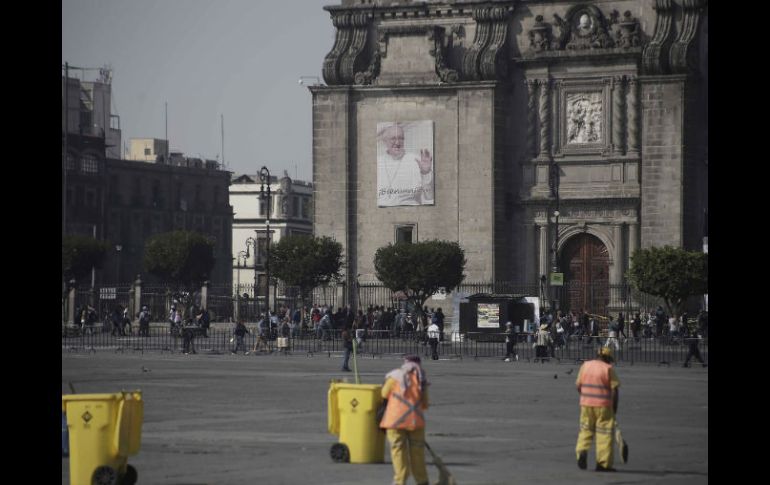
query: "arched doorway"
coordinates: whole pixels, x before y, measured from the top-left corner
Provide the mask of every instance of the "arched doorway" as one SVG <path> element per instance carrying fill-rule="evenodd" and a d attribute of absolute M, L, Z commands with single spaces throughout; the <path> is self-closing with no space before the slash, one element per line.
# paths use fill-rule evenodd
<path fill-rule="evenodd" d="M 578 313 L 582 308 L 593 314 L 605 315 L 609 299 L 609 253 L 607 247 L 595 236 L 584 233 L 570 238 L 564 246 L 560 259 L 560 265 L 565 274 L 565 283 L 567 311 L 572 310 Z"/>

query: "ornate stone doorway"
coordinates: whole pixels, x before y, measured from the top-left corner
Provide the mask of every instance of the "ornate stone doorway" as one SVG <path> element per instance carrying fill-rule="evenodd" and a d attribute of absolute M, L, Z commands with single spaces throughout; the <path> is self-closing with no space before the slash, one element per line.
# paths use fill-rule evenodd
<path fill-rule="evenodd" d="M 607 247 L 595 236 L 588 234 L 580 234 L 569 239 L 563 248 L 560 260 L 560 266 L 565 274 L 566 307 L 562 309 L 579 312 L 582 308 L 593 314 L 606 315 L 609 299 L 609 255 Z"/>

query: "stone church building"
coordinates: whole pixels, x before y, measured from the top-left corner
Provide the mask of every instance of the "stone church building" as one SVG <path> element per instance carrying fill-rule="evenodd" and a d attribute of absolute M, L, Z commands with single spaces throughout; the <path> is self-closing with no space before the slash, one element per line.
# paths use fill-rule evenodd
<path fill-rule="evenodd" d="M 602 0 L 579 2 L 564 0 L 445 0 L 439 1 L 343 0 L 340 5 L 326 6 L 337 36 L 323 62 L 324 85 L 310 87 L 313 103 L 314 234 L 332 236 L 344 246 L 348 289 L 354 287 L 356 279 L 374 281 L 374 251 L 397 240 L 457 240 L 466 252 L 466 281 L 507 281 L 534 286 L 553 272 L 564 273 L 564 284 L 578 289 L 621 284 L 635 248 L 669 245 L 700 251 L 708 212 L 707 0 Z M 382 202 L 381 193 L 423 194 L 405 202 Z M 588 297 L 577 289 L 561 307 L 585 306 Z M 400 189 L 392 184 L 407 171 L 418 173 Z"/>

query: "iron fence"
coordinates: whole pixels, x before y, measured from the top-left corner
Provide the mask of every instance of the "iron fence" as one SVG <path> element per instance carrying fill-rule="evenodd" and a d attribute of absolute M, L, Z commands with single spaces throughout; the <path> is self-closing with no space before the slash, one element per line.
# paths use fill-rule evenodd
<path fill-rule="evenodd" d="M 152 325 L 147 336 L 139 336 L 137 326 L 132 327 L 124 336 L 108 324 L 90 327 L 62 325 L 62 351 L 86 351 L 109 350 L 117 352 L 182 352 L 184 343 L 181 333 L 163 325 Z M 708 360 L 708 339 L 695 339 L 665 336 L 630 338 L 618 341 L 615 356 L 616 362 L 631 365 L 639 363 L 654 364 L 682 363 L 688 355 L 690 342 L 696 342 L 703 360 Z M 248 324 L 249 333 L 243 338 L 248 353 L 268 353 L 343 354 L 344 348 L 340 330 L 334 329 L 319 333 L 309 330 L 295 331 L 286 339 L 287 347 L 279 349 L 275 331 L 267 338 L 265 347 L 257 348 L 257 328 Z M 608 344 L 605 338 L 571 336 L 564 344 L 548 348 L 544 358 L 537 356 L 534 346 L 535 335 L 523 333 L 518 335 L 514 350 L 520 361 L 535 362 L 576 363 L 594 358 L 599 347 Z M 456 333 L 446 333 L 438 346 L 439 358 L 504 358 L 507 352 L 503 334 Z M 359 356 L 372 358 L 387 355 L 419 354 L 429 358 L 430 348 L 423 332 L 409 332 L 394 336 L 389 330 L 368 331 L 358 348 Z M 192 342 L 196 353 L 226 354 L 233 352 L 236 342 L 233 332 L 234 325 L 223 324 L 209 329 L 207 337 L 202 336 L 200 329 Z"/>
<path fill-rule="evenodd" d="M 463 282 L 453 292 L 471 295 L 482 293 L 540 297 L 542 307 L 550 309 L 556 301 L 560 310 L 577 312 L 585 308 L 591 313 L 605 315 L 623 312 L 627 315 L 639 312 L 653 311 L 663 303 L 659 298 L 636 291 L 628 285 L 586 284 L 547 287 L 539 284 L 522 284 L 503 280 L 490 282 Z M 253 284 L 245 283 L 238 285 L 217 285 L 208 287 L 206 304 L 213 322 L 234 322 L 237 316 L 247 322 L 255 322 L 265 306 L 265 293 L 258 286 L 256 297 Z M 406 306 L 405 299 L 377 281 L 357 283 L 350 291 L 343 283 L 333 283 L 315 288 L 304 303 L 325 305 L 333 309 L 350 305 L 354 291 L 362 309 L 372 306 L 398 308 Z M 78 288 L 75 292 L 75 309 L 81 309 L 90 306 L 96 309 L 100 322 L 115 308 L 127 308 L 135 292 L 131 283 L 99 288 Z M 145 285 L 141 289 L 141 305 L 147 305 L 154 320 L 163 321 L 167 317 L 172 304 L 179 301 L 179 295 L 164 285 Z M 285 285 L 280 281 L 271 286 L 271 306 L 274 311 L 284 307 L 297 308 L 302 304 L 299 288 Z M 201 290 L 197 289 L 189 295 L 192 305 L 199 309 L 201 300 Z M 63 323 L 66 318 L 68 301 L 65 295 L 63 302 Z M 132 318 L 136 317 L 141 308 L 135 308 Z"/>

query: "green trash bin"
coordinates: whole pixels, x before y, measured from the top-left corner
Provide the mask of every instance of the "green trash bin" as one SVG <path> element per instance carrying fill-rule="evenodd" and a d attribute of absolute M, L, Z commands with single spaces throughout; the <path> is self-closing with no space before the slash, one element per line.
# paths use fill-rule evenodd
<path fill-rule="evenodd" d="M 143 401 L 140 391 L 106 394 L 75 394 L 62 396 L 62 411 L 66 413 L 67 425 L 69 433 L 70 481 L 71 485 L 131 485 L 137 482 L 137 474 L 135 468 L 127 464 L 127 457 L 138 453 L 141 440 L 141 428 L 143 420 Z"/>
<path fill-rule="evenodd" d="M 328 432 L 339 436 L 339 443 L 334 444 L 331 449 L 332 460 L 339 462 L 362 463 L 384 463 L 385 437 L 385 431 L 380 429 L 376 419 L 376 412 L 382 400 L 381 395 L 382 386 L 373 384 L 354 384 L 332 381 L 328 393 Z"/>

